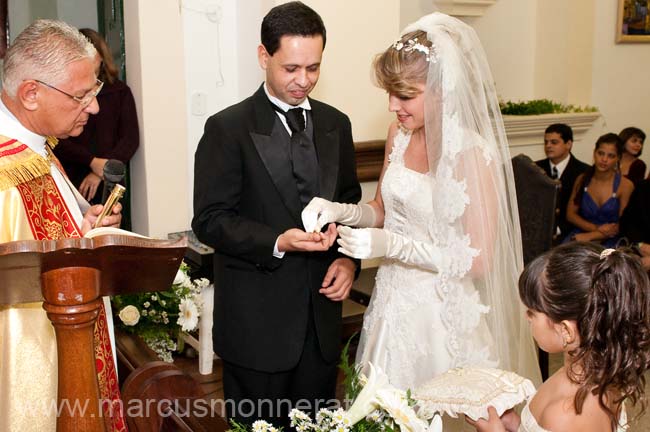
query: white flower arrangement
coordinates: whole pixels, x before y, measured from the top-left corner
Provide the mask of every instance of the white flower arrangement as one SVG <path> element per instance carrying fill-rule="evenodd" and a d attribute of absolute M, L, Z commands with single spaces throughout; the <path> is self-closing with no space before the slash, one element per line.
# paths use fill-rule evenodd
<path fill-rule="evenodd" d="M 147 344 L 163 361 L 173 362 L 172 351 L 181 351 L 183 347 L 183 333 L 190 332 L 197 329 L 202 308 L 201 293 L 204 288 L 209 285 L 209 281 L 203 278 L 192 281 L 188 274 L 188 265 L 182 263 L 171 286 L 168 290 L 151 293 L 144 293 L 115 296 L 112 300 L 119 319 L 115 321 L 119 327 L 128 332 L 138 334 Z"/>
<path fill-rule="evenodd" d="M 432 379 L 417 389 L 413 398 L 410 391 L 404 391 L 393 387 L 382 370 L 368 362 L 368 377 L 360 373 L 360 366 L 353 367 L 348 364 L 347 345 L 342 354 L 340 366 L 345 376 L 346 400 L 354 400 L 349 409 L 319 409 L 314 420 L 305 412 L 295 409 L 289 413 L 290 427 L 300 432 L 443 432 L 442 413 L 456 418 L 462 413 L 475 420 L 481 417 L 487 418 L 487 406 L 493 405 L 500 414 L 532 397 L 535 393 L 534 385 L 528 380 L 513 373 L 497 369 L 468 367 L 452 369 Z M 281 432 L 278 428 L 263 420 L 259 420 L 252 424 L 252 432 Z M 232 421 L 230 432 L 251 432 L 251 427 Z"/>
<path fill-rule="evenodd" d="M 441 425 L 437 420 L 431 423 L 436 428 L 430 428 L 429 423 L 433 413 L 427 418 L 423 418 L 414 410 L 415 401 L 410 398 L 410 394 L 394 387 L 389 384 L 387 376 L 379 369 L 369 364 L 369 377 L 360 373 L 358 368 L 353 369 L 348 366 L 348 371 L 353 370 L 350 387 L 360 389 L 352 405 L 346 412 L 342 407 L 334 410 L 326 409 L 320 409 L 313 420 L 309 415 L 302 411 L 293 408 L 289 414 L 290 426 L 300 432 L 359 432 L 363 431 L 424 432 L 442 432 Z M 277 428 L 265 421 L 259 420 L 253 423 L 252 432 L 278 432 Z M 247 428 L 240 424 L 233 422 L 231 432 L 248 432 Z M 345 371 L 346 366 L 341 365 Z"/>

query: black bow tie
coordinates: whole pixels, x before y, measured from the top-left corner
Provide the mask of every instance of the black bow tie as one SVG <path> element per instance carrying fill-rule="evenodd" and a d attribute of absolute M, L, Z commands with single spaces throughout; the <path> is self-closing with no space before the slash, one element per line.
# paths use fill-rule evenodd
<path fill-rule="evenodd" d="M 285 112 L 278 106 L 271 102 L 273 109 L 285 117 L 288 126 L 292 133 L 296 132 L 300 132 L 304 131 L 306 126 L 305 121 L 305 117 L 303 113 L 303 108 L 298 107 L 292 108 Z"/>
<path fill-rule="evenodd" d="M 303 108 L 294 108 L 287 111 L 286 116 L 287 121 L 288 125 L 292 132 L 302 132 L 305 128 L 305 119 L 303 113 Z"/>

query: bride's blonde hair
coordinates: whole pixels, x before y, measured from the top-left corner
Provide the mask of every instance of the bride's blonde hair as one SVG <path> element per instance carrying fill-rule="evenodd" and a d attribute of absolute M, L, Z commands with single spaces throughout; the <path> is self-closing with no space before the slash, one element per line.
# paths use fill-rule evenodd
<path fill-rule="evenodd" d="M 389 93 L 407 97 L 414 97 L 422 91 L 415 85 L 426 83 L 428 71 L 428 58 L 427 54 L 417 49 L 408 49 L 409 44 L 418 44 L 431 50 L 432 44 L 427 38 L 426 32 L 419 30 L 404 35 L 382 53 L 377 55 L 373 62 L 373 67 L 375 84 Z"/>

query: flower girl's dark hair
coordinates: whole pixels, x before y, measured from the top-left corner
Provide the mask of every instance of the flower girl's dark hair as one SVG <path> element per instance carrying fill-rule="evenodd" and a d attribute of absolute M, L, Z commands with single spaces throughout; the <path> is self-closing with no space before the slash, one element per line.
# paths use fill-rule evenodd
<path fill-rule="evenodd" d="M 569 353 L 573 357 L 571 366 L 567 372 L 570 379 L 580 386 L 573 401 L 577 415 L 581 413 L 584 401 L 589 392 L 598 395 L 599 403 L 609 416 L 615 431 L 618 423 L 621 401 L 628 399 L 634 404 L 640 402 L 642 414 L 646 407 L 644 396 L 645 381 L 644 373 L 650 366 L 650 281 L 638 258 L 621 250 L 604 250 L 600 245 L 584 242 L 572 242 L 555 248 L 538 257 L 525 268 L 519 280 L 519 291 L 522 302 L 530 309 L 546 314 L 555 323 L 567 320 L 576 321 L 581 344 Z"/>

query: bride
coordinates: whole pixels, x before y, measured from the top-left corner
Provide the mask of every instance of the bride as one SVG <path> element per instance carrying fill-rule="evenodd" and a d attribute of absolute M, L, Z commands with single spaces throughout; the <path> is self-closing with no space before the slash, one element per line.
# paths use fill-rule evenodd
<path fill-rule="evenodd" d="M 492 77 L 480 43 L 474 31 L 460 20 L 435 12 L 406 27 L 401 38 L 375 59 L 373 67 L 377 84 L 389 94 L 389 110 L 396 113 L 396 121 L 389 126 L 384 163 L 375 198 L 367 204 L 339 204 L 316 198 L 302 212 L 306 229 L 318 230 L 329 222 L 340 222 L 340 252 L 355 258 L 385 257 L 379 269 L 371 302 L 365 314 L 357 360 L 364 364 L 369 361 L 383 369 L 393 385 L 404 389 L 414 388 L 451 367 L 468 366 L 499 367 L 540 382 L 535 348 L 517 295 L 517 279 L 522 267 L 521 241 L 511 161 Z"/>

